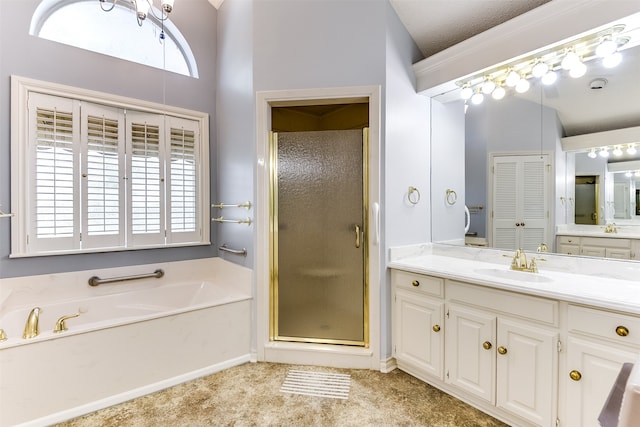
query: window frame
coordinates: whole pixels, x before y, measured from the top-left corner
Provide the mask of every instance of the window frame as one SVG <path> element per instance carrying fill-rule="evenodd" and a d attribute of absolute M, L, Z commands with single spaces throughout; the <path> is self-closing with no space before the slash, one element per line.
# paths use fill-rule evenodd
<path fill-rule="evenodd" d="M 165 37 L 173 41 L 184 60 L 188 70 L 188 74 L 184 74 L 180 72 L 171 70 L 165 70 L 198 79 L 199 75 L 197 64 L 194 53 L 186 39 L 174 23 L 168 18 L 162 22 L 153 15 L 150 10 L 146 20 L 158 30 L 164 29 Z M 29 34 L 36 37 L 40 37 L 40 32 L 43 26 L 50 17 L 63 7 L 72 5 L 73 3 L 94 2 L 98 0 L 42 0 L 35 10 L 30 23 Z M 126 61 L 156 68 L 157 66 L 147 63 L 142 60 L 138 61 L 125 58 L 98 50 L 89 49 L 91 51 L 100 54 L 119 58 Z M 113 7 L 131 10 L 135 17 L 135 9 L 132 3 L 128 2 L 119 2 Z M 162 12 L 152 6 L 158 17 Z M 86 49 L 73 44 L 62 43 L 77 48 Z M 133 25 L 137 25 L 134 19 L 132 18 Z"/>
<path fill-rule="evenodd" d="M 10 258 L 86 253 L 138 250 L 142 249 L 210 245 L 210 215 L 209 114 L 202 112 L 90 90 L 11 75 L 11 201 L 15 215 L 11 221 L 11 249 Z M 184 120 L 197 122 L 199 166 L 196 170 L 197 194 L 196 222 L 199 227 L 197 241 L 191 240 L 194 236 L 172 236 L 169 215 L 167 213 L 163 232 L 164 242 L 157 241 L 133 246 L 128 241 L 128 246 L 108 247 L 92 247 L 76 249 L 63 249 L 35 252 L 30 248 L 28 241 L 33 213 L 28 209 L 33 209 L 31 197 L 31 189 L 34 185 L 29 183 L 33 150 L 29 143 L 29 116 L 28 105 L 30 92 L 70 99 L 74 102 L 84 102 L 132 112 L 165 115 L 167 119 L 174 117 L 177 121 Z M 162 145 L 166 147 L 170 126 L 164 132 Z M 169 194 L 171 190 L 166 185 L 163 194 Z M 170 162 L 170 158 L 162 163 L 167 166 Z M 74 191 L 80 194 L 81 186 Z M 171 206 L 165 206 L 164 210 L 169 211 Z M 128 225 L 124 232 L 130 233 Z M 125 212 L 127 218 L 131 213 Z"/>

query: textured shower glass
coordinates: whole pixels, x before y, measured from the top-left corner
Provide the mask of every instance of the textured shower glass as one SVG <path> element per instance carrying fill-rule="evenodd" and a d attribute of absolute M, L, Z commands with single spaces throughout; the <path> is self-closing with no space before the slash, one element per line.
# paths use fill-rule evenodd
<path fill-rule="evenodd" d="M 363 230 L 363 136 L 361 130 L 342 131 L 292 132 L 278 134 L 277 160 L 278 210 L 278 279 L 276 304 L 278 316 L 277 334 L 279 339 L 293 338 L 297 340 L 311 339 L 329 342 L 339 341 L 364 342 L 364 301 L 365 297 L 364 266 L 364 243 L 360 233 L 360 247 L 356 248 L 356 224 Z"/>

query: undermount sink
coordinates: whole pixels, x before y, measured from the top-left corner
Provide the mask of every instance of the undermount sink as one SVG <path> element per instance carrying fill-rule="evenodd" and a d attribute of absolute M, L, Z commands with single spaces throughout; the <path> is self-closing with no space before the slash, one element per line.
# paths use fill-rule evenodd
<path fill-rule="evenodd" d="M 480 269 L 476 269 L 473 271 L 479 274 L 485 275 L 526 282 L 536 282 L 540 283 L 551 282 L 554 280 L 546 276 L 543 276 L 537 273 L 525 272 L 513 270 L 506 269 L 492 268 L 482 268 Z"/>

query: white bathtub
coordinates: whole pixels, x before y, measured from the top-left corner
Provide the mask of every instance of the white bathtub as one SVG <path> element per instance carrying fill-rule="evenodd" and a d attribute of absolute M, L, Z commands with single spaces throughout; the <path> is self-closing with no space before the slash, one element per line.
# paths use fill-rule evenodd
<path fill-rule="evenodd" d="M 104 270 L 97 272 L 80 272 L 0 281 L 0 328 L 4 329 L 9 339 L 0 343 L 0 426 L 42 426 L 68 419 L 248 361 L 250 352 L 251 271 L 218 258 Z M 165 271 L 164 278 L 109 284 L 91 288 L 86 282 L 89 276 L 114 277 L 153 271 L 162 267 Z M 29 312 L 36 306 L 43 308 L 39 320 L 40 334 L 35 338 L 23 339 L 22 334 Z M 80 311 L 80 316 L 66 321 L 67 331 L 54 333 L 55 320 Z"/>

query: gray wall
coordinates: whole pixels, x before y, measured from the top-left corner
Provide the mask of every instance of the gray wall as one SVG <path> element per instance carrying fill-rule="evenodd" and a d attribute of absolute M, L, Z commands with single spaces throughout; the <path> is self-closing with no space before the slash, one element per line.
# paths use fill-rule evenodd
<path fill-rule="evenodd" d="M 10 200 L 10 76 L 15 75 L 162 103 L 163 71 L 30 36 L 28 32 L 32 13 L 40 2 L 36 0 L 0 0 L 0 203 L 5 211 L 11 211 Z M 200 79 L 165 72 L 167 104 L 210 113 L 210 145 L 215 148 L 215 103 L 216 53 L 215 44 L 217 11 L 205 0 L 190 0 L 177 2 L 171 17 L 190 45 L 197 62 Z M 180 260 L 215 256 L 215 250 L 210 246 L 169 249 L 155 249 L 123 252 L 10 259 L 10 220 L 3 217 L 0 221 L 0 277 L 10 277 Z M 212 170 L 212 200 L 215 200 L 215 170 Z M 216 165 L 212 149 L 210 165 Z"/>
<path fill-rule="evenodd" d="M 386 0 L 355 1 L 351 0 L 273 0 L 248 2 L 226 1 L 219 10 L 219 74 L 218 143 L 219 163 L 218 193 L 225 202 L 247 199 L 255 182 L 255 91 L 309 88 L 378 85 L 382 86 L 381 173 L 382 210 L 381 275 L 381 357 L 391 355 L 390 314 L 391 301 L 385 262 L 388 246 L 429 242 L 429 209 L 427 201 L 414 208 L 405 205 L 403 193 L 410 184 L 427 189 L 429 185 L 429 120 L 428 100 L 416 93 L 412 64 L 421 58 L 419 51 Z M 230 224 L 217 225 L 221 243 L 225 241 L 249 248 L 249 257 L 245 260 L 227 256 L 230 260 L 251 266 L 254 247 L 247 228 Z"/>

